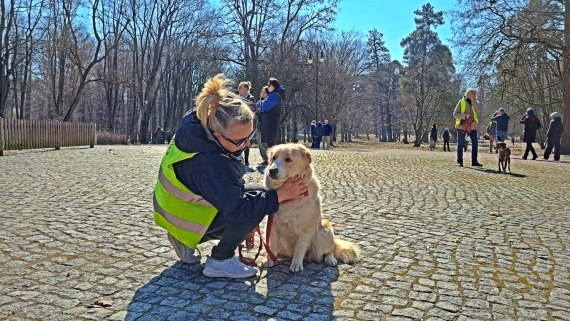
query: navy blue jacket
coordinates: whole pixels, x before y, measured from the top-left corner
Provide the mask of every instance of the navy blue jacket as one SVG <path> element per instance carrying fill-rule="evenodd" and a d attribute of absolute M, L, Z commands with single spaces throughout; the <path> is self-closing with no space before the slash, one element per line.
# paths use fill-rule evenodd
<path fill-rule="evenodd" d="M 508 131 L 508 122 L 510 118 L 510 116 L 509 115 L 505 113 L 498 115 L 496 113 L 492 116 L 491 120 L 496 122 L 497 126 L 496 131 Z"/>
<path fill-rule="evenodd" d="M 261 142 L 270 146 L 272 146 L 278 142 L 278 134 L 280 122 L 282 103 L 285 97 L 285 91 L 282 85 L 281 87 L 269 94 L 267 98 L 260 103 L 261 119 L 262 117 L 261 128 Z"/>
<path fill-rule="evenodd" d="M 184 152 L 191 153 L 198 152 L 192 158 L 173 164 L 176 176 L 190 191 L 201 196 L 210 203 L 230 222 L 242 223 L 261 218 L 278 211 L 279 205 L 276 191 L 244 191 L 244 180 L 245 168 L 242 162 L 233 155 L 226 152 L 212 135 L 204 129 L 195 112 L 191 111 L 185 115 L 176 131 L 175 138 L 176 147 Z"/>
<path fill-rule="evenodd" d="M 332 126 L 329 124 L 323 124 L 324 134 L 324 136 L 330 136 L 332 133 Z"/>
<path fill-rule="evenodd" d="M 430 135 L 430 139 L 435 140 L 437 140 L 437 128 L 434 128 L 432 127 Z"/>

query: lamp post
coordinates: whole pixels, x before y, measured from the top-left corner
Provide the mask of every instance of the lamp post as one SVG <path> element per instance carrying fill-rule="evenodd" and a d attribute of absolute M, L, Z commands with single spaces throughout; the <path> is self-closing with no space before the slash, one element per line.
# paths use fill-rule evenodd
<path fill-rule="evenodd" d="M 318 62 L 315 62 L 316 70 L 316 75 L 315 100 L 315 119 L 318 123 L 318 82 L 319 74 L 318 70 L 319 62 L 321 63 L 325 61 L 324 55 L 322 50 L 320 51 L 320 55 L 318 58 Z M 312 55 L 313 54 L 309 53 L 309 57 L 307 60 L 308 64 L 312 64 L 313 62 Z"/>

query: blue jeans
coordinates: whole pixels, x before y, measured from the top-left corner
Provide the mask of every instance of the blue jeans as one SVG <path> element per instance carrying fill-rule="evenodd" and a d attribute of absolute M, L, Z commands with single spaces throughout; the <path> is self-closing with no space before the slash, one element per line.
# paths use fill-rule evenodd
<path fill-rule="evenodd" d="M 211 257 L 216 260 L 225 260 L 233 257 L 239 245 L 246 239 L 249 234 L 263 219 L 264 217 L 241 223 L 233 223 L 228 221 L 222 214 L 218 213 L 214 218 L 207 231 L 200 241 L 199 243 L 203 243 L 210 240 L 221 240 L 218 244 L 212 248 Z M 266 191 L 265 187 L 261 185 L 251 184 L 245 184 L 245 191 Z"/>
<path fill-rule="evenodd" d="M 499 142 L 505 142 L 508 136 L 507 135 L 507 131 L 496 131 L 496 141 Z"/>
<path fill-rule="evenodd" d="M 457 164 L 463 164 L 463 153 L 465 141 L 465 131 L 459 130 L 458 131 L 457 154 Z M 472 164 L 478 163 L 477 159 L 478 153 L 478 138 L 476 130 L 473 130 L 468 134 L 472 144 Z"/>

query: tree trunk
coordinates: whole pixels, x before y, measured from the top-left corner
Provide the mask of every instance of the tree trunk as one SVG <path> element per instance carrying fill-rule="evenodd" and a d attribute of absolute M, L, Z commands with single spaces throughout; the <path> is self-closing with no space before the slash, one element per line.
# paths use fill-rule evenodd
<path fill-rule="evenodd" d="M 394 142 L 395 140 L 393 134 L 393 130 L 391 122 L 392 122 L 390 110 L 389 106 L 387 106 L 387 123 L 388 141 L 390 142 Z"/>
<path fill-rule="evenodd" d="M 563 67 L 564 67 L 562 78 L 563 78 L 563 122 L 565 129 L 562 135 L 561 148 L 561 154 L 570 155 L 570 0 L 565 0 L 564 27 L 564 42 L 565 46 Z"/>

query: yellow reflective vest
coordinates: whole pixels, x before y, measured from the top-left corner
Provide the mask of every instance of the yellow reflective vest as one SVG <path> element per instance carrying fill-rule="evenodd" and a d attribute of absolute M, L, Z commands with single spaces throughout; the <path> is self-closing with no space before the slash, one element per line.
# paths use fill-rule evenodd
<path fill-rule="evenodd" d="M 463 99 L 460 101 L 461 105 L 461 113 L 465 113 L 467 103 L 465 99 Z M 478 119 L 476 111 L 472 108 L 471 108 L 475 122 L 479 123 L 478 122 Z M 457 125 L 455 126 L 459 126 L 461 122 L 461 120 L 457 119 L 455 124 Z"/>
<path fill-rule="evenodd" d="M 159 169 L 158 178 L 153 195 L 154 215 L 155 223 L 166 230 L 178 240 L 190 248 L 194 249 L 202 238 L 216 215 L 218 210 L 203 198 L 199 195 L 195 194 L 183 185 L 176 177 L 173 165 L 178 162 L 191 158 L 198 153 L 185 153 L 178 149 L 175 144 L 175 137 L 173 137 L 163 158 Z"/>

